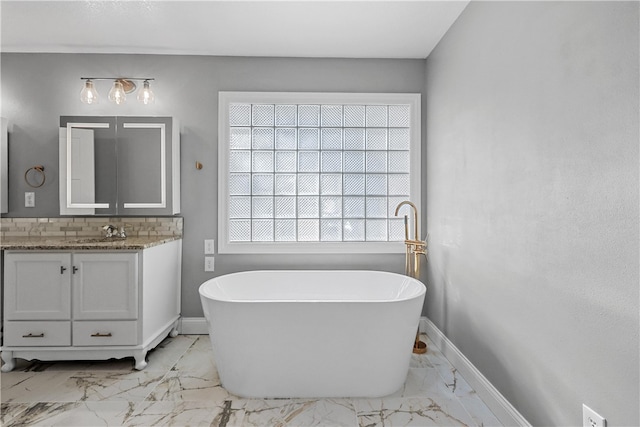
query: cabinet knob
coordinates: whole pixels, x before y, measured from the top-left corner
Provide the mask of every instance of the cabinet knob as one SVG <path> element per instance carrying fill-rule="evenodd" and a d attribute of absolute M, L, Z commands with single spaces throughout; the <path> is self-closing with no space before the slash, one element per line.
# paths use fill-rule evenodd
<path fill-rule="evenodd" d="M 62 266 L 60 266 L 60 274 L 64 274 L 64 271 L 68 270 L 67 269 L 66 267 Z"/>
<path fill-rule="evenodd" d="M 112 333 L 108 332 L 110 333 L 104 333 L 106 334 L 101 333 L 97 333 L 91 334 L 91 337 L 112 337 Z"/>
<path fill-rule="evenodd" d="M 35 334 L 30 333 L 26 335 L 22 335 L 23 338 L 43 338 L 45 333 Z"/>
<path fill-rule="evenodd" d="M 73 274 L 75 274 L 79 269 L 78 267 L 74 266 L 73 265 L 72 270 Z"/>

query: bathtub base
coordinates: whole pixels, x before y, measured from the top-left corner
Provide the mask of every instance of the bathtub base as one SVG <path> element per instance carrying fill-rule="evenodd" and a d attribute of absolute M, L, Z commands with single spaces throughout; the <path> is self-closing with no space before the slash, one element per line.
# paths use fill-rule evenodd
<path fill-rule="evenodd" d="M 214 356 L 222 384 L 230 393 L 247 398 L 330 398 L 351 397 L 374 398 L 390 395 L 402 387 L 405 382 L 409 367 L 416 323 L 412 323 L 404 332 L 393 333 L 380 322 L 372 326 L 360 319 L 350 324 L 346 320 L 351 307 L 343 305 L 332 307 L 298 303 L 300 312 L 291 319 L 305 319 L 305 322 L 270 320 L 281 316 L 282 307 L 272 306 L 260 307 L 273 313 L 262 313 L 259 327 L 253 322 L 243 323 L 240 317 L 251 318 L 235 307 L 239 315 L 233 321 L 237 328 L 254 331 L 246 334 L 241 333 L 234 337 L 220 332 L 211 337 Z M 368 306 L 371 315 L 381 311 L 381 307 Z M 317 324 L 324 323 L 323 328 L 309 329 L 311 325 Z M 327 310 L 334 315 L 328 320 L 323 312 Z M 277 330 L 279 337 L 274 337 L 273 330 Z M 238 339 L 243 336 L 250 336 L 248 340 Z"/>
<path fill-rule="evenodd" d="M 417 280 L 393 273 L 344 271 L 272 271 L 238 273 L 212 279 L 201 286 L 200 291 L 204 314 L 207 319 L 214 359 L 222 385 L 232 394 L 247 398 L 337 398 L 348 397 L 375 398 L 393 394 L 405 383 L 424 299 L 425 286 Z"/>

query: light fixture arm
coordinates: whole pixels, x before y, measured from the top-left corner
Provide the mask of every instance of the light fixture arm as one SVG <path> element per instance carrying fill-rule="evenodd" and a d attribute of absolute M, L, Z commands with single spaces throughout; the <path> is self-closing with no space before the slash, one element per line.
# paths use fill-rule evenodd
<path fill-rule="evenodd" d="M 81 80 L 105 81 L 123 80 L 138 81 L 153 81 L 156 79 L 147 77 L 146 78 L 134 77 L 80 77 Z"/>

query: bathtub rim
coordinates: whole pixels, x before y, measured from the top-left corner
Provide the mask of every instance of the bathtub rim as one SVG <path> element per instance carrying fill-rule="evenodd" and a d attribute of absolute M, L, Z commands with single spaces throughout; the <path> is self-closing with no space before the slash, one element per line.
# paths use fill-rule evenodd
<path fill-rule="evenodd" d="M 201 298 L 205 298 L 214 301 L 224 303 L 232 303 L 236 304 L 245 303 L 257 304 L 262 303 L 304 303 L 323 304 L 338 303 L 342 304 L 347 303 L 372 304 L 377 303 L 397 303 L 423 297 L 426 293 L 426 285 L 420 280 L 399 273 L 375 270 L 345 270 L 329 269 L 325 270 L 313 269 L 280 269 L 268 270 L 262 269 L 260 270 L 249 270 L 230 273 L 208 279 L 199 286 L 198 291 Z M 332 272 L 367 273 L 373 273 L 397 277 L 400 277 L 418 287 L 417 291 L 401 298 L 357 299 L 316 299 L 302 298 L 280 299 L 253 299 L 231 298 L 222 298 L 207 292 L 208 284 L 213 283 L 226 277 L 246 275 L 262 273 L 286 273 L 288 272 L 292 273 L 299 272 L 304 272 L 308 274 Z"/>

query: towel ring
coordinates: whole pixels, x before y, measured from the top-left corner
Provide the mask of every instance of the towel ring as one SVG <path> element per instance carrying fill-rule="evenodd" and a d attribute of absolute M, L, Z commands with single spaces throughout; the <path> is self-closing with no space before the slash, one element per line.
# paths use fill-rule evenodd
<path fill-rule="evenodd" d="M 44 166 L 40 165 L 36 165 L 26 170 L 24 177 L 25 180 L 28 185 L 33 188 L 38 188 L 45 184 L 46 178 L 44 171 Z M 31 182 L 29 177 L 33 177 L 30 179 L 35 180 L 35 183 Z M 39 173 L 40 177 L 37 177 Z"/>

